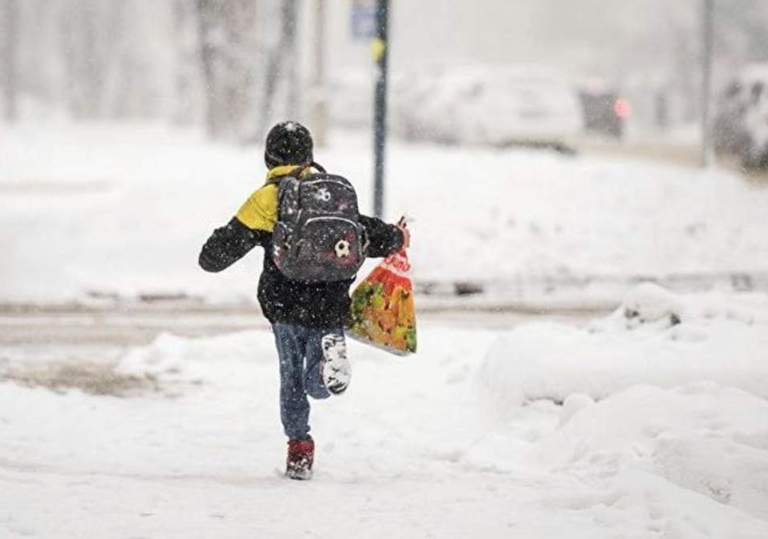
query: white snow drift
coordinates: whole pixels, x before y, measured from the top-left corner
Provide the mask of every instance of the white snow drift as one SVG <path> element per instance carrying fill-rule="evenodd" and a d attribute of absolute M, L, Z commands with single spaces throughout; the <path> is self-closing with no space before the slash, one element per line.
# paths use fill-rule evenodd
<path fill-rule="evenodd" d="M 584 393 L 598 400 L 637 383 L 668 387 L 700 381 L 712 381 L 746 390 L 768 399 L 768 298 L 764 295 L 728 296 L 715 293 L 698 296 L 675 296 L 652 284 L 645 284 L 633 290 L 614 314 L 606 319 L 595 321 L 583 329 L 552 323 L 526 325 L 499 337 L 489 351 L 480 373 L 485 388 L 502 407 L 528 400 L 547 398 L 562 402 L 571 394 Z"/>
<path fill-rule="evenodd" d="M 681 538 L 761 538 L 768 537 L 768 401 L 764 398 L 767 306 L 765 297 L 675 296 L 645 285 L 634 292 L 615 315 L 579 330 L 558 326 L 528 325 L 509 333 L 421 325 L 419 355 L 400 359 L 352 342 L 353 379 L 343 398 L 314 403 L 312 425 L 318 449 L 315 480 L 299 485 L 279 477 L 286 449 L 278 418 L 278 376 L 272 334 L 261 330 L 204 339 L 189 339 L 167 335 L 127 353 L 116 368 L 121 373 L 155 378 L 161 391 L 126 398 L 96 397 L 73 391 L 63 394 L 0 383 L 0 537 L 84 537 L 98 530 L 100 537 L 157 536 L 166 538 L 324 535 L 386 537 Z"/>

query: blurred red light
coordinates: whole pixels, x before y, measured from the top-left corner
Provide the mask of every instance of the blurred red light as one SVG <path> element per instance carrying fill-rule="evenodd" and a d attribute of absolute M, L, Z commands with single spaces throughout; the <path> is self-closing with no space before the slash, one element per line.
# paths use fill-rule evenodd
<path fill-rule="evenodd" d="M 618 118 L 622 119 L 626 119 L 630 116 L 632 111 L 631 106 L 627 100 L 622 98 L 618 98 L 614 103 L 614 112 Z"/>

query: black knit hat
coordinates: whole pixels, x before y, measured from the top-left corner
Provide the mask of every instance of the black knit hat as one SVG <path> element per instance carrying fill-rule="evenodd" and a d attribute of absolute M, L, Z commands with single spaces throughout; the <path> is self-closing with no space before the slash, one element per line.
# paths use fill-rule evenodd
<path fill-rule="evenodd" d="M 265 151 L 265 162 L 268 169 L 283 165 L 310 165 L 313 161 L 313 141 L 309 130 L 300 123 L 293 121 L 285 121 L 277 124 L 271 128 L 266 138 Z"/>

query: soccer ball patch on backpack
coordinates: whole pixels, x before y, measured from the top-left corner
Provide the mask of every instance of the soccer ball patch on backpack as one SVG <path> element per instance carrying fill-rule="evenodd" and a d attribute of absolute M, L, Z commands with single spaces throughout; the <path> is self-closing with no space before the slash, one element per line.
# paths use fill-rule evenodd
<path fill-rule="evenodd" d="M 273 260 L 280 271 L 290 279 L 309 282 L 338 281 L 353 278 L 365 260 L 365 231 L 358 218 L 359 214 L 356 193 L 350 182 L 343 177 L 324 173 L 316 173 L 300 179 L 294 175 L 287 176 L 280 180 L 278 199 L 278 218 L 273 233 Z"/>

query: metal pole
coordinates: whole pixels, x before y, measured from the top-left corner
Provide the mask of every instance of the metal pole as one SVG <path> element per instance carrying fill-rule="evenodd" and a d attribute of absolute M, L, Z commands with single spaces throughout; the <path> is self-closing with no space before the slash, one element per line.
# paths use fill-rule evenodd
<path fill-rule="evenodd" d="M 315 39 L 314 78 L 313 82 L 314 94 L 312 125 L 315 142 L 321 148 L 326 145 L 327 138 L 326 134 L 328 122 L 327 97 L 325 81 L 326 15 L 326 0 L 315 0 Z"/>
<path fill-rule="evenodd" d="M 712 103 L 712 79 L 714 28 L 714 0 L 702 0 L 702 27 L 703 49 L 702 53 L 701 124 L 701 167 L 710 167 L 714 161 L 714 155 L 712 135 L 711 107 Z"/>
<path fill-rule="evenodd" d="M 381 218 L 384 212 L 384 180 L 385 156 L 387 96 L 388 58 L 388 25 L 390 0 L 377 0 L 376 9 L 376 24 L 377 36 L 373 44 L 373 52 L 377 67 L 377 73 L 375 93 L 374 132 L 374 149 L 375 159 L 374 182 L 374 215 Z"/>

